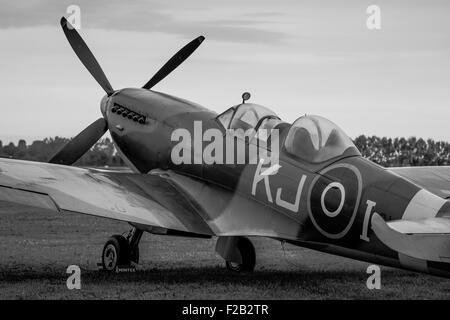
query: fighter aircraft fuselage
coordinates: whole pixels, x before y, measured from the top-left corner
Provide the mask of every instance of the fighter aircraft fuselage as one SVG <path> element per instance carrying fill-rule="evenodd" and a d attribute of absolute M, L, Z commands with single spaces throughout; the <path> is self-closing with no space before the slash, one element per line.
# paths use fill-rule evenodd
<path fill-rule="evenodd" d="M 193 163 L 175 164 L 172 158 L 172 150 L 179 141 L 173 138 L 174 129 L 185 128 L 191 136 L 191 159 L 195 159 L 195 153 L 203 152 L 210 141 L 202 140 L 196 151 L 194 135 L 201 136 L 208 129 L 219 129 L 226 141 L 227 137 L 226 129 L 216 119 L 216 113 L 193 103 L 158 92 L 142 89 L 123 89 L 104 99 L 101 108 L 116 146 L 131 167 L 141 173 L 147 173 L 154 169 L 169 169 L 180 174 L 196 178 L 208 184 L 219 186 L 238 196 L 253 199 L 252 209 L 256 211 L 269 209 L 296 226 L 287 232 L 283 224 L 277 225 L 277 218 L 271 221 L 276 238 L 295 244 L 349 257 L 419 271 L 425 271 L 440 275 L 449 275 L 449 264 L 409 258 L 388 247 L 372 233 L 370 227 L 372 214 L 377 214 L 386 221 L 398 220 L 409 214 L 418 214 L 410 207 L 413 200 L 416 206 L 429 206 L 428 201 L 443 203 L 434 213 L 438 216 L 450 211 L 449 203 L 435 195 L 423 190 L 412 182 L 356 154 L 341 157 L 314 164 L 297 159 L 286 152 L 283 142 L 291 125 L 279 123 L 279 166 L 272 174 L 264 175 L 264 171 L 268 169 L 263 163 Z M 235 154 L 240 143 L 249 148 L 249 141 L 236 139 Z M 201 123 L 201 132 L 196 132 L 195 123 Z M 223 146 L 224 158 L 228 149 Z M 421 198 L 417 199 L 417 193 L 421 193 Z"/>

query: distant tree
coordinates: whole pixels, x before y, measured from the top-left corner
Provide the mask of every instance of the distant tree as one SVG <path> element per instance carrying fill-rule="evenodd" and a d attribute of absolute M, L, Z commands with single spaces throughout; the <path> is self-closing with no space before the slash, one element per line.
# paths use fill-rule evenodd
<path fill-rule="evenodd" d="M 10 142 L 7 146 L 3 147 L 3 151 L 6 156 L 10 158 L 14 157 L 14 156 L 16 153 L 16 148 L 13 142 Z"/>
<path fill-rule="evenodd" d="M 367 152 L 368 144 L 367 137 L 364 135 L 359 135 L 354 141 L 354 142 L 356 146 L 360 151 L 361 153 L 366 154 Z"/>
<path fill-rule="evenodd" d="M 44 162 L 48 161 L 49 157 L 50 157 L 47 145 L 44 141 L 39 140 L 35 140 L 28 148 L 27 153 L 28 160 L 31 160 Z"/>
<path fill-rule="evenodd" d="M 22 159 L 26 158 L 27 152 L 27 148 L 26 141 L 22 139 L 20 141 L 19 139 L 18 145 L 16 149 L 16 153 L 14 154 L 14 158 L 17 158 Z"/>
<path fill-rule="evenodd" d="M 26 151 L 27 147 L 26 142 L 24 139 L 20 139 L 18 143 L 18 149 L 22 151 Z"/>

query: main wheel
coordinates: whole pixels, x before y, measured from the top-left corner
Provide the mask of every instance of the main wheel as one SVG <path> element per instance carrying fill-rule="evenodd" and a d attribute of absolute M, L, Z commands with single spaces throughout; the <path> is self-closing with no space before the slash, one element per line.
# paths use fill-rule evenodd
<path fill-rule="evenodd" d="M 113 235 L 105 244 L 102 254 L 102 263 L 104 270 L 110 271 L 114 271 L 120 265 L 130 265 L 130 250 L 128 242 L 124 236 L 120 235 Z"/>
<path fill-rule="evenodd" d="M 228 270 L 235 272 L 251 272 L 254 270 L 256 258 L 254 246 L 248 238 L 240 237 L 237 243 L 237 248 L 242 258 L 242 262 L 241 264 L 234 262 L 226 261 L 226 266 Z"/>

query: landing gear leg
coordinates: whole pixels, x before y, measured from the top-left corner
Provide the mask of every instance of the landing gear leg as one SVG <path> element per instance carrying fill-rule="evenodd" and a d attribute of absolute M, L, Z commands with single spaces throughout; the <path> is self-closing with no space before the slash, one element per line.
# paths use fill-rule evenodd
<path fill-rule="evenodd" d="M 143 233 L 143 231 L 134 227 L 133 227 L 128 234 L 126 238 L 121 235 L 114 235 L 108 239 L 103 249 L 102 256 L 102 265 L 104 270 L 109 271 L 116 271 L 117 267 L 127 267 L 131 266 L 131 262 L 138 263 L 139 259 L 139 249 L 138 245 Z"/>
<path fill-rule="evenodd" d="M 225 260 L 227 269 L 234 272 L 251 272 L 254 270 L 256 258 L 255 249 L 252 243 L 247 237 L 219 237 L 216 246 L 216 252 Z"/>
<path fill-rule="evenodd" d="M 130 252 L 130 260 L 138 265 L 139 261 L 139 243 L 143 234 L 143 231 L 134 227 L 133 227 L 127 236 L 128 244 L 129 242 Z"/>

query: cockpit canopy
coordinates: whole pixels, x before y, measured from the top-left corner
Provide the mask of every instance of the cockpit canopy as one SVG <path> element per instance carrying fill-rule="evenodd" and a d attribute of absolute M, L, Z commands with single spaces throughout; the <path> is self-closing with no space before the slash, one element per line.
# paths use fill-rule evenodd
<path fill-rule="evenodd" d="M 291 155 L 311 163 L 320 163 L 342 156 L 361 155 L 349 137 L 338 127 L 330 121 L 322 117 L 313 115 L 311 116 L 304 116 L 297 119 L 292 125 L 286 137 L 284 145 L 287 152 Z"/>
<path fill-rule="evenodd" d="M 272 110 L 260 105 L 250 103 L 246 103 L 235 106 L 229 109 L 217 117 L 217 120 L 223 125 L 225 129 L 242 129 L 246 131 L 250 129 L 258 130 L 259 128 L 270 129 L 274 128 L 281 121 L 277 115 Z"/>

